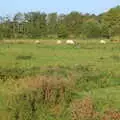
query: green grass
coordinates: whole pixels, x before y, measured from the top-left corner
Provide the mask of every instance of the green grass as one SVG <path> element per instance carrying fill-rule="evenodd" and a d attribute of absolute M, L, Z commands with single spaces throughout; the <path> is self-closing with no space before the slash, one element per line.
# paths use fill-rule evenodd
<path fill-rule="evenodd" d="M 120 49 L 120 44 L 112 43 L 108 41 L 108 43 L 104 45 L 100 44 L 98 40 L 86 41 L 78 40 L 79 45 L 75 46 L 62 44 L 61 45 L 57 45 L 55 40 L 41 40 L 41 44 L 21 43 L 0 43 L 0 112 L 0 116 L 3 120 L 7 120 L 4 116 L 12 116 L 8 119 L 22 120 L 33 120 L 31 119 L 40 120 L 71 120 L 71 115 L 70 106 L 71 102 L 77 99 L 83 99 L 88 96 L 92 98 L 96 111 L 103 112 L 108 109 L 116 109 L 120 111 Z M 47 86 L 52 92 L 52 98 L 51 96 L 47 102 L 51 103 L 45 105 L 44 102 L 42 88 L 36 89 L 29 88 L 25 87 L 28 82 L 30 82 L 30 79 L 37 80 L 36 76 L 40 77 L 45 76 L 45 79 L 52 80 L 53 84 Z M 37 106 L 35 110 L 30 105 L 34 102 Z M 57 79 L 63 80 L 57 86 Z M 59 106 L 57 110 L 55 109 L 57 105 L 54 103 L 56 101 Z M 65 97 L 61 96 L 61 90 L 66 89 L 62 93 Z M 15 113 L 17 116 L 19 112 L 19 118 L 15 117 Z M 68 85 L 70 82 L 73 86 Z M 29 81 L 24 83 L 27 79 Z M 61 97 L 63 98 L 61 104 Z M 54 110 L 56 112 L 50 112 Z M 8 102 L 8 104 L 5 103 Z"/>

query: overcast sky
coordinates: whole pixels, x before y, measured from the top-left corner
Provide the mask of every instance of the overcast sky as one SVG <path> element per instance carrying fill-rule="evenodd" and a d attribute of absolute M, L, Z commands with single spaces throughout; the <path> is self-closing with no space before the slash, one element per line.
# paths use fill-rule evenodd
<path fill-rule="evenodd" d="M 64 13 L 68 13 L 72 11 L 76 11 L 84 13 L 92 13 L 99 14 L 108 10 L 109 9 L 118 5 L 120 5 L 120 0 L 1 0 L 0 5 L 0 16 L 8 15 L 12 15 L 18 12 L 25 12 L 36 11 L 40 11 L 48 13 L 53 12 Z"/>

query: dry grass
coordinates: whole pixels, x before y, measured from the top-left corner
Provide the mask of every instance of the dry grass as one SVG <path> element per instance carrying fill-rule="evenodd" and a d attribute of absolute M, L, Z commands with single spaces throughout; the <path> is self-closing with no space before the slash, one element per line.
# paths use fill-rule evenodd
<path fill-rule="evenodd" d="M 8 43 L 12 44 L 16 43 L 19 44 L 29 43 L 33 43 L 35 41 L 33 40 L 28 40 L 20 39 L 22 40 L 18 39 L 13 39 L 11 40 L 2 40 L 1 43 Z"/>
<path fill-rule="evenodd" d="M 85 98 L 82 100 L 76 100 L 72 102 L 72 109 L 71 107 L 72 111 L 72 120 L 120 120 L 120 112 L 111 108 L 111 109 L 105 111 L 103 115 L 101 114 L 103 113 L 97 112 L 96 111 L 94 108 L 94 105 L 92 99 L 90 98 Z"/>
<path fill-rule="evenodd" d="M 86 98 L 82 100 L 76 100 L 72 102 L 72 120 L 93 120 L 97 118 L 98 117 L 98 113 L 96 112 L 95 112 L 92 100 L 91 98 Z"/>
<path fill-rule="evenodd" d="M 46 103 L 51 105 L 56 105 L 66 101 L 67 97 L 66 95 L 69 95 L 70 91 L 74 88 L 74 82 L 72 80 L 68 80 L 60 78 L 44 76 L 39 76 L 35 77 L 30 77 L 16 81 L 13 80 L 12 83 L 7 84 L 2 87 L 8 86 L 6 87 L 9 88 L 5 91 L 1 91 L 7 94 L 9 93 L 7 100 L 8 99 L 7 103 L 9 107 L 9 104 L 14 104 L 15 101 L 14 100 L 19 98 L 20 100 L 21 95 L 26 96 L 29 98 L 27 99 L 32 99 L 28 97 L 30 93 L 32 97 L 35 97 L 36 100 L 37 98 L 37 101 L 41 101 L 41 102 L 46 104 Z M 34 94 L 35 92 L 36 96 L 34 96 Z M 57 109 L 56 107 L 55 109 Z"/>
<path fill-rule="evenodd" d="M 47 101 L 46 102 L 50 101 L 54 99 L 55 100 L 56 98 L 54 97 L 58 97 L 60 102 L 61 101 L 64 99 L 64 95 L 66 91 L 66 89 L 71 89 L 74 85 L 73 81 L 71 80 L 66 80 L 61 78 L 51 77 L 41 76 L 39 76 L 35 78 L 32 78 L 26 81 L 25 84 L 29 89 L 41 89 L 42 91 L 43 101 Z"/>
<path fill-rule="evenodd" d="M 17 39 L 7 40 L 8 39 L 0 41 L 0 43 L 13 44 L 41 44 L 54 45 L 56 44 L 56 40 L 49 40 L 45 39 L 47 40 L 43 40 L 37 39 L 39 40 L 27 39 Z M 36 43 L 36 41 L 39 41 L 39 43 Z"/>
<path fill-rule="evenodd" d="M 104 115 L 102 119 L 103 120 L 120 120 L 120 112 L 115 110 L 111 110 L 113 109 L 105 111 Z"/>

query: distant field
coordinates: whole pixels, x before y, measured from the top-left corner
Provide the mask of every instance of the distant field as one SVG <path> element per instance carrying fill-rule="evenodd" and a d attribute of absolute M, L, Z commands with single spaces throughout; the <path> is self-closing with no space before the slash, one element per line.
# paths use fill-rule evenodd
<path fill-rule="evenodd" d="M 105 69 L 111 70 L 110 69 L 117 71 L 116 69 L 118 69 L 118 64 L 120 64 L 119 59 L 120 61 L 120 51 L 119 53 L 120 48 L 120 44 L 114 43 L 115 44 L 108 42 L 107 44 L 103 45 L 99 44 L 99 41 L 91 41 L 93 42 L 88 41 L 88 42 L 80 41 L 80 44 L 76 46 L 64 45 L 66 44 L 57 45 L 55 40 L 44 40 L 40 42 L 42 43 L 40 44 L 29 43 L 24 43 L 12 44 L 6 43 L 0 44 L 0 66 L 3 67 L 12 67 L 16 65 L 16 67 L 28 67 L 37 66 L 58 65 L 73 66 L 77 64 L 93 65 L 94 66 L 99 67 L 97 68 L 102 67 L 103 71 Z M 24 56 L 22 57 L 27 56 L 30 58 L 23 60 L 25 59 L 20 59 L 18 58 Z"/>
<path fill-rule="evenodd" d="M 40 40 L 40 44 L 35 44 L 34 41 L 28 42 L 22 41 L 9 43 L 9 41 L 2 41 L 0 44 L 0 95 L 0 117 L 4 120 L 42 120 L 73 120 L 74 117 L 70 114 L 74 111 L 70 106 L 76 100 L 83 100 L 87 97 L 91 98 L 93 103 L 95 107 L 95 111 L 100 112 L 100 116 L 104 116 L 104 111 L 114 109 L 120 112 L 120 43 L 113 43 L 107 40 L 107 44 L 100 44 L 98 40 L 87 40 L 85 41 L 81 40 L 77 40 L 78 45 L 66 45 L 64 40 L 62 44 L 58 45 L 56 44 L 56 40 Z M 48 80 L 45 88 L 48 93 L 45 92 L 45 96 L 47 93 L 47 97 L 45 100 L 43 92 L 41 93 L 41 88 L 38 81 L 42 80 L 40 79 Z M 63 80 L 59 84 L 55 81 L 57 79 Z M 45 103 L 41 103 L 42 100 L 50 103 L 50 105 Z M 76 120 L 82 120 L 80 115 Z M 51 82 L 48 81 L 52 81 L 54 87 L 52 87 Z M 46 99 L 50 97 L 50 101 Z M 60 93 L 57 97 L 57 92 Z M 32 103 L 38 106 L 31 105 Z M 44 106 L 41 109 L 40 105 Z M 78 108 L 76 106 L 75 112 Z M 32 87 L 28 87 L 30 84 Z M 33 91 L 32 86 L 35 89 Z M 43 97 L 39 97 L 43 94 Z M 62 103 L 60 102 L 62 97 Z M 9 115 L 9 118 L 5 117 Z M 103 120 L 100 117 L 99 120 Z M 72 84 L 72 86 L 67 84 Z M 7 100 L 7 105 L 5 104 Z M 85 115 L 84 118 L 86 120 Z M 92 117 L 88 119 L 92 119 Z M 60 95 L 63 94 L 63 96 Z"/>

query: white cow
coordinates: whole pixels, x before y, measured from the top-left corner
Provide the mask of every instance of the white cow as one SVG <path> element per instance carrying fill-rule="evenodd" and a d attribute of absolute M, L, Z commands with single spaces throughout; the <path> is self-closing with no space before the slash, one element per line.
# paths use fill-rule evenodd
<path fill-rule="evenodd" d="M 36 39 L 35 44 L 40 44 L 40 42 L 41 41 L 37 40 Z"/>
<path fill-rule="evenodd" d="M 61 40 L 57 40 L 57 44 L 61 44 L 63 42 Z"/>
<path fill-rule="evenodd" d="M 106 41 L 104 40 L 100 40 L 101 45 L 102 44 L 106 44 Z"/>
<path fill-rule="evenodd" d="M 72 45 L 76 43 L 72 40 L 68 40 L 67 39 L 66 44 L 71 44 Z"/>

